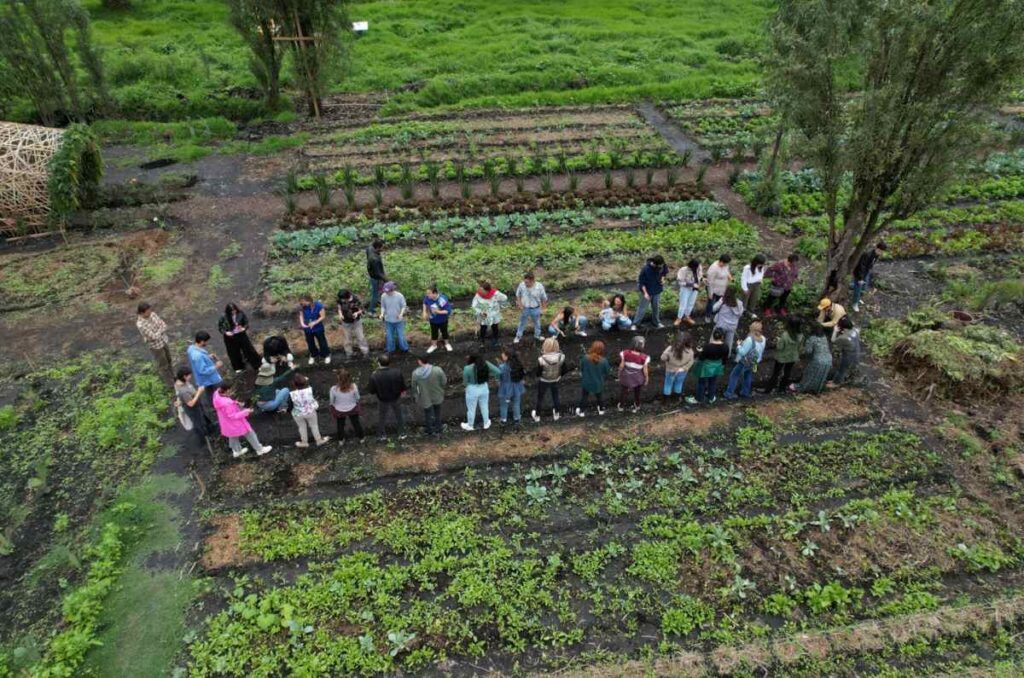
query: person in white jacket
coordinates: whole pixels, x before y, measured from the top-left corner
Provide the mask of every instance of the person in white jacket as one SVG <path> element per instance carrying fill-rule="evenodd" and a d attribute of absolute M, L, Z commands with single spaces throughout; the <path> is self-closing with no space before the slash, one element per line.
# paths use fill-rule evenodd
<path fill-rule="evenodd" d="M 744 295 L 743 300 L 744 306 L 754 319 L 758 318 L 754 312 L 756 304 L 759 299 L 761 283 L 764 276 L 766 265 L 766 257 L 762 254 L 758 254 L 752 259 L 750 263 L 744 266 L 741 276 L 741 288 Z"/>
<path fill-rule="evenodd" d="M 682 322 L 693 325 L 692 313 L 704 275 L 699 259 L 691 259 L 687 264 L 678 270 L 676 278 L 679 295 L 679 304 L 675 325 L 679 326 Z"/>

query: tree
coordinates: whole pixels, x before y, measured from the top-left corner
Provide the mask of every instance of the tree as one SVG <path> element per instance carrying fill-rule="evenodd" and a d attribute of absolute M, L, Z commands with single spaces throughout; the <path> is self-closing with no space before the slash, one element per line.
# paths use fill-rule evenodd
<path fill-rule="evenodd" d="M 241 36 L 251 51 L 249 67 L 263 91 L 267 108 L 271 111 L 276 111 L 280 104 L 280 76 L 284 50 L 284 43 L 275 41 L 275 4 L 273 0 L 228 0 L 231 23 Z"/>
<path fill-rule="evenodd" d="M 308 98 L 309 113 L 319 116 L 323 94 L 332 75 L 337 76 L 346 53 L 344 37 L 347 33 L 347 19 L 342 0 L 273 0 L 278 21 L 287 37 L 300 38 L 289 42 L 295 79 L 300 82 Z"/>
<path fill-rule="evenodd" d="M 67 119 L 84 120 L 92 108 L 104 109 L 108 102 L 100 58 L 92 45 L 88 16 L 76 0 L 3 0 L 0 9 L 0 59 L 3 63 L 3 72 L 13 79 L 18 92 L 30 99 L 41 122 L 52 126 Z M 73 34 L 73 42 L 68 41 L 69 34 Z M 85 70 L 84 79 L 80 70 Z"/>
<path fill-rule="evenodd" d="M 904 219 L 931 201 L 973 152 L 993 106 L 1002 100 L 1024 66 L 1024 1 L 1012 0 L 782 0 L 770 27 L 771 48 L 766 73 L 769 92 L 787 128 L 798 133 L 804 155 L 820 173 L 829 224 L 825 292 L 845 295 L 845 282 L 861 253 L 896 219 Z M 839 205 L 840 186 L 849 178 L 849 199 Z"/>

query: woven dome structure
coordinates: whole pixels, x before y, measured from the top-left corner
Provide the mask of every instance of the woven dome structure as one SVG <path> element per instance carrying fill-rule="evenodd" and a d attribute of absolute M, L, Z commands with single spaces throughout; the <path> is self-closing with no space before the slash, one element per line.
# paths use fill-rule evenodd
<path fill-rule="evenodd" d="M 6 122 L 0 122 L 0 220 L 0 233 L 14 232 L 18 222 L 37 228 L 47 224 L 50 214 L 49 171 L 50 162 L 61 146 L 64 130 Z"/>

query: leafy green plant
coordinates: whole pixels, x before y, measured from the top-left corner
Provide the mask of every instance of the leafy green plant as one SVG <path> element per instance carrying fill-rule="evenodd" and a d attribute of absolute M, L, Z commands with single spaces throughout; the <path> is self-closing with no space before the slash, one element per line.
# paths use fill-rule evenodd
<path fill-rule="evenodd" d="M 48 166 L 49 175 L 48 186 L 51 219 L 62 223 L 83 205 L 88 203 L 94 195 L 103 172 L 103 165 L 99 145 L 95 134 L 88 126 L 75 123 L 66 128 L 60 140 L 59 148 L 50 159 Z"/>

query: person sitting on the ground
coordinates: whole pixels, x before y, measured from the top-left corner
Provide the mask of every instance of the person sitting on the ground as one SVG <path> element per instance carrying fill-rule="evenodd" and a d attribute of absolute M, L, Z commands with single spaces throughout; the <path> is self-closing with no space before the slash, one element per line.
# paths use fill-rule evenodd
<path fill-rule="evenodd" d="M 587 318 L 582 315 L 577 315 L 576 310 L 570 306 L 565 306 L 561 312 L 554 317 L 548 327 L 548 331 L 551 336 L 556 337 L 566 338 L 570 332 L 582 337 L 586 337 Z"/>
<path fill-rule="evenodd" d="M 290 370 L 295 368 L 293 355 L 287 341 L 284 336 L 275 335 L 266 338 L 263 343 L 263 362 L 269 364 L 279 367 L 286 365 Z"/>
<path fill-rule="evenodd" d="M 295 370 L 289 369 L 275 377 L 275 367 L 269 363 L 264 363 L 260 366 L 255 382 L 255 395 L 257 407 L 261 412 L 283 412 L 287 410 L 289 399 L 290 389 L 284 385 L 289 383 Z"/>
<path fill-rule="evenodd" d="M 602 309 L 600 313 L 601 326 L 603 331 L 609 331 L 613 329 L 620 330 L 629 330 L 632 326 L 632 321 L 628 313 L 625 298 L 622 294 L 616 293 L 612 298 L 610 302 L 606 299 L 602 301 Z"/>

